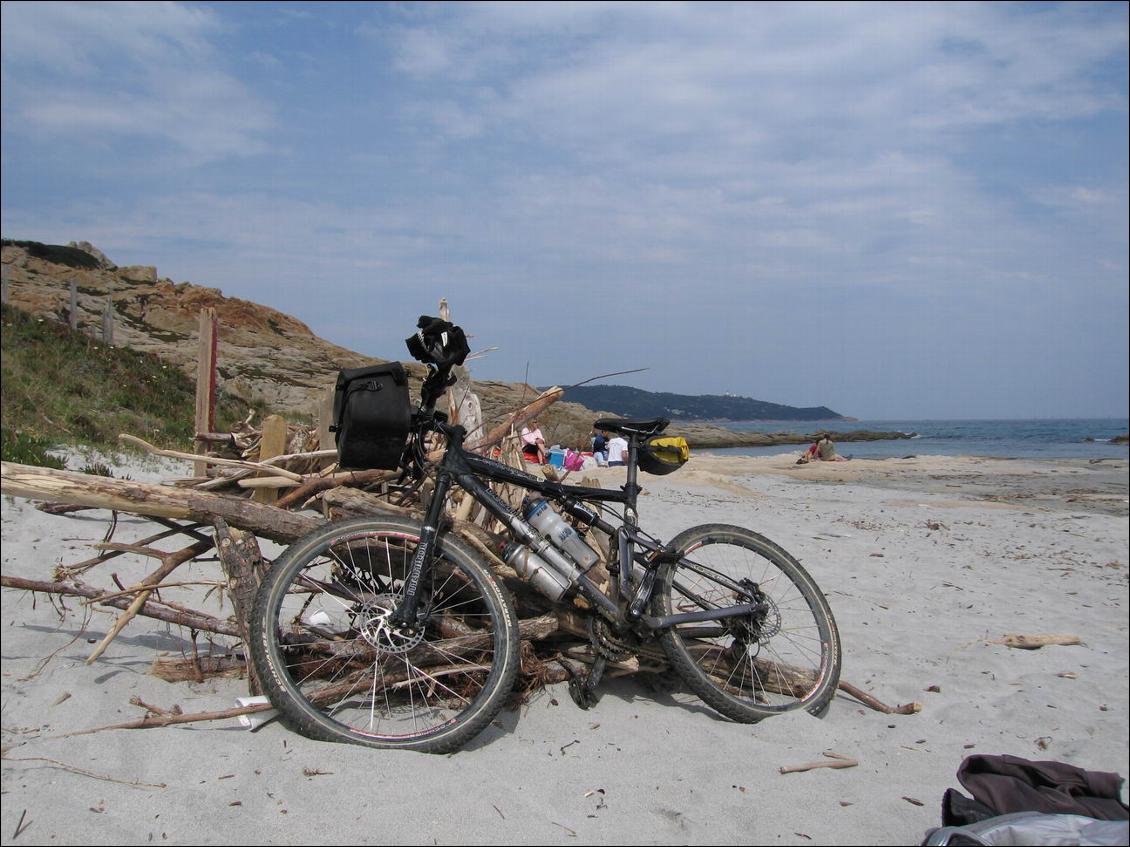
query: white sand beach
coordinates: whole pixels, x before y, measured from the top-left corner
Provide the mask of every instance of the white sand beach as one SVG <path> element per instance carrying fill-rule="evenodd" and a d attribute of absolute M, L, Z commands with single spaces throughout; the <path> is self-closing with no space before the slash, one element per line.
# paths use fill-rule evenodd
<path fill-rule="evenodd" d="M 608 681 L 600 704 L 583 712 L 555 685 L 500 718 L 465 750 L 444 757 L 311 742 L 274 722 L 252 733 L 233 720 L 158 729 L 109 731 L 65 738 L 64 733 L 143 717 L 130 699 L 190 712 L 231 708 L 247 688 L 241 679 L 169 684 L 146 673 L 156 655 L 190 650 L 187 632 L 148 619 L 133 621 L 94 665 L 83 663 L 114 617 L 70 602 L 63 618 L 45 597 L 3 590 L 3 773 L 0 833 L 5 844 L 639 843 L 916 844 L 940 819 L 940 800 L 963 758 L 973 752 L 1065 761 L 1087 769 L 1130 775 L 1127 461 L 1043 462 L 927 457 L 792 466 L 792 457 L 742 459 L 700 456 L 675 475 L 642 479 L 641 522 L 661 538 L 700 522 L 748 525 L 799 557 L 829 598 L 844 642 L 843 678 L 890 705 L 920 701 L 920 714 L 880 714 L 841 694 L 823 719 L 796 713 L 749 726 L 728 722 L 678 691 L 652 690 L 633 678 Z M 3 498 L 3 573 L 48 580 L 55 564 L 83 559 L 107 530 L 108 512 L 47 516 L 25 501 Z M 1078 635 L 1083 644 L 1022 651 L 991 642 L 1008 633 Z M 780 774 L 779 767 L 815 761 L 828 749 L 860 761 L 856 768 Z M 124 541 L 154 532 L 148 522 L 123 517 L 114 539 Z M 112 567 L 125 583 L 151 566 L 122 557 Z M 138 480 L 185 472 L 135 464 L 123 471 Z M 601 470 L 603 484 L 617 485 L 623 469 Z"/>

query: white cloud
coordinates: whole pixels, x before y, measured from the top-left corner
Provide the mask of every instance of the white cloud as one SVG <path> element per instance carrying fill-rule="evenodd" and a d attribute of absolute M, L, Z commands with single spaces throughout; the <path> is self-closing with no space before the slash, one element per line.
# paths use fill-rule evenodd
<path fill-rule="evenodd" d="M 1026 118 L 1063 119 L 1126 107 L 1124 100 L 1103 90 L 1090 76 L 1095 64 L 1126 50 L 1126 32 L 1075 9 L 966 4 L 798 4 L 789 6 L 684 4 L 465 4 L 441 20 L 431 17 L 417 30 L 410 23 L 397 32 L 411 61 L 402 60 L 401 69 L 416 74 L 497 86 L 500 101 L 483 105 L 485 122 L 513 124 L 567 150 L 626 142 L 628 158 L 648 140 L 694 135 L 727 144 L 730 138 L 769 137 L 787 141 L 825 129 L 829 138 L 803 137 L 804 142 L 829 145 L 840 139 L 850 147 L 886 133 L 894 140 L 931 147 L 937 134 Z"/>
<path fill-rule="evenodd" d="M 147 138 L 184 154 L 188 163 L 200 163 L 227 156 L 260 153 L 266 149 L 265 134 L 272 124 L 271 108 L 228 71 L 212 41 L 223 29 L 211 9 L 175 3 L 82 3 L 4 3 L 3 12 L 4 117 L 10 132 L 26 132 L 48 140 Z"/>

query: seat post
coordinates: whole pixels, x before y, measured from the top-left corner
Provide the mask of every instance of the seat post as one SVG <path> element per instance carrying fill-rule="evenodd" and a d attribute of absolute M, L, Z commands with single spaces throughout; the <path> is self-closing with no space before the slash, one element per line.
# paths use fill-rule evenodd
<path fill-rule="evenodd" d="M 637 434 L 633 432 L 629 434 L 628 447 L 627 479 L 623 490 L 629 495 L 626 516 L 630 516 L 630 522 L 635 525 L 637 516 L 637 496 L 639 492 L 639 488 L 637 484 L 639 439 Z"/>

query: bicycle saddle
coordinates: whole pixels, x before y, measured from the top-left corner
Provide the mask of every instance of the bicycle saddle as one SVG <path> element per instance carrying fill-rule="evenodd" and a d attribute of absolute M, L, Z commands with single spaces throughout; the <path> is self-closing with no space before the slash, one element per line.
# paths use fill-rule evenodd
<path fill-rule="evenodd" d="M 614 418 L 604 418 L 594 421 L 593 427 L 597 429 L 627 435 L 635 435 L 641 438 L 650 437 L 664 431 L 669 424 L 669 420 L 665 418 L 660 418 L 641 420 Z"/>

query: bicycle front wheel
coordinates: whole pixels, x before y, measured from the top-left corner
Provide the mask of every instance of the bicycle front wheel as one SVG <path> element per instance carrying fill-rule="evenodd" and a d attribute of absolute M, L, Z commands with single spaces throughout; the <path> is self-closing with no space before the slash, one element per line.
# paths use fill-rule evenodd
<path fill-rule="evenodd" d="M 317 740 L 350 742 L 375 747 L 450 753 L 474 737 L 495 717 L 512 689 L 518 666 L 518 629 L 509 598 L 479 556 L 457 539 L 445 537 L 438 542 L 432 566 L 421 579 L 419 624 L 409 633 L 390 626 L 390 616 L 398 605 L 421 537 L 418 524 L 398 518 L 367 518 L 331 525 L 300 540 L 277 560 L 257 593 L 251 624 L 251 655 L 259 678 L 285 725 Z"/>
<path fill-rule="evenodd" d="M 695 694 L 726 717 L 739 722 L 754 722 L 781 712 L 803 708 L 814 714 L 822 713 L 834 695 L 839 679 L 841 656 L 839 636 L 827 601 L 810 576 L 791 555 L 764 537 L 741 527 L 713 524 L 690 528 L 674 538 L 669 545 L 680 552 L 681 560 L 661 566 L 653 607 L 655 615 L 672 615 L 726 607 L 753 601 L 758 607 L 752 614 L 712 621 L 679 624 L 662 632 L 658 638 L 674 668 Z"/>

